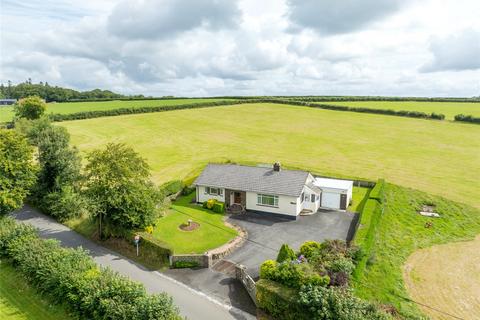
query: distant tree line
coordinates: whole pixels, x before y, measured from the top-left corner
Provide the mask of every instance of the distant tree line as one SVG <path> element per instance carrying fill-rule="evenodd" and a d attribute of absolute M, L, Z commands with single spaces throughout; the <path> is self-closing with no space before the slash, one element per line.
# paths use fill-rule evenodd
<path fill-rule="evenodd" d="M 10 99 L 19 99 L 31 96 L 38 96 L 42 98 L 47 102 L 57 101 L 58 102 L 63 102 L 73 100 L 87 100 L 110 99 L 114 99 L 130 97 L 107 90 L 96 89 L 88 91 L 77 91 L 72 89 L 49 85 L 47 82 L 32 83 L 31 78 L 26 81 L 15 85 L 8 81 L 7 84 L 0 84 L 0 97 Z M 130 96 L 137 98 L 143 98 L 141 94 L 136 96 Z"/>

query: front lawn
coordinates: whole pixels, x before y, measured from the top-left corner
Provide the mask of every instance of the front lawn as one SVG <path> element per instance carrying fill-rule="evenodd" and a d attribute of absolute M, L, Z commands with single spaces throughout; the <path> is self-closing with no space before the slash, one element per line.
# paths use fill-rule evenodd
<path fill-rule="evenodd" d="M 223 223 L 224 214 L 219 214 L 190 202 L 195 198 L 195 193 L 180 198 L 172 204 L 166 215 L 158 220 L 154 229 L 153 236 L 166 243 L 171 246 L 175 254 L 192 253 L 202 253 L 220 246 L 226 243 L 230 240 L 236 237 L 238 233 L 235 229 L 228 227 Z M 183 231 L 178 228 L 182 223 L 186 223 L 189 219 L 200 224 L 199 228 L 193 231 Z"/>
<path fill-rule="evenodd" d="M 7 320 L 49 320 L 72 319 L 63 307 L 52 303 L 48 299 L 44 297 L 28 284 L 25 278 L 14 269 L 5 259 L 0 260 L 0 319 Z"/>

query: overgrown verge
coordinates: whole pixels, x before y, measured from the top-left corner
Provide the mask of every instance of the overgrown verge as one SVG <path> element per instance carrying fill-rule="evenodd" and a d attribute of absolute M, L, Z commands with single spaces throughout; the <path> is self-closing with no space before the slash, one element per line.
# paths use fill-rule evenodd
<path fill-rule="evenodd" d="M 454 120 L 460 122 L 467 122 L 471 123 L 480 124 L 480 117 L 475 117 L 471 115 L 469 115 L 459 114 L 454 117 Z"/>
<path fill-rule="evenodd" d="M 356 294 L 361 298 L 382 303 L 390 303 L 399 311 L 401 318 L 416 319 L 423 317 L 417 305 L 409 297 L 404 284 L 402 272 L 403 265 L 411 254 L 418 249 L 429 247 L 433 245 L 474 239 L 475 235 L 480 234 L 480 210 L 472 207 L 419 191 L 385 183 L 383 200 L 384 210 L 380 218 L 373 218 L 381 215 L 373 210 L 364 210 L 363 214 L 370 212 L 370 224 L 366 230 L 360 229 L 354 242 L 361 246 L 367 255 L 367 262 L 355 270 L 353 281 Z M 440 218 L 429 218 L 419 214 L 423 205 L 435 205 L 435 211 L 440 214 Z M 371 225 L 375 225 L 374 229 Z"/>
<path fill-rule="evenodd" d="M 178 310 L 174 305 L 171 297 L 165 294 L 148 295 L 143 286 L 130 280 L 107 268 L 99 268 L 82 248 L 72 249 L 61 248 L 57 241 L 40 239 L 33 227 L 17 224 L 12 218 L 4 217 L 0 219 L 0 255 L 7 257 L 12 260 L 19 272 L 23 273 L 38 290 L 55 301 L 63 301 L 71 311 L 83 318 L 95 319 L 181 319 Z"/>

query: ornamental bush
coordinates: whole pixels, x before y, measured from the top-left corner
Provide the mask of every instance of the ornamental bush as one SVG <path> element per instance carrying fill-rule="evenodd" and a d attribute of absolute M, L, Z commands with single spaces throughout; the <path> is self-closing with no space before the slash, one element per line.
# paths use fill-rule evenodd
<path fill-rule="evenodd" d="M 40 239 L 32 227 L 18 224 L 11 218 L 0 218 L 0 255 L 10 258 L 18 271 L 24 274 L 29 281 L 41 292 L 52 298 L 53 301 L 62 301 L 79 318 L 99 320 L 130 319 L 180 319 L 177 308 L 173 304 L 172 298 L 165 294 L 148 295 L 143 286 L 130 280 L 107 268 L 99 268 L 82 248 L 72 249 L 61 248 L 57 241 Z"/>
<path fill-rule="evenodd" d="M 278 253 L 276 261 L 280 263 L 285 261 L 289 261 L 297 259 L 296 258 L 295 252 L 287 245 L 289 244 L 283 244 L 280 249 L 279 253 Z"/>
<path fill-rule="evenodd" d="M 303 243 L 300 248 L 300 254 L 301 254 L 307 258 L 308 258 L 312 257 L 315 252 L 319 250 L 321 246 L 320 243 L 319 243 L 315 241 L 307 241 Z"/>
<path fill-rule="evenodd" d="M 211 210 L 216 202 L 216 200 L 214 199 L 208 199 L 206 205 L 207 209 L 210 209 Z"/>

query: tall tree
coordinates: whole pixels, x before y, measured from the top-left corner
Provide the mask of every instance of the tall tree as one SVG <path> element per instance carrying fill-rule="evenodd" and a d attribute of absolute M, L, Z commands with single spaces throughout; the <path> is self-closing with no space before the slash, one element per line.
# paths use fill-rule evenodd
<path fill-rule="evenodd" d="M 44 100 L 38 96 L 32 96 L 25 98 L 21 99 L 14 105 L 14 109 L 15 113 L 18 118 L 25 118 L 31 120 L 40 118 L 44 114 L 46 110 L 47 106 Z"/>
<path fill-rule="evenodd" d="M 86 174 L 86 192 L 88 196 L 96 205 L 100 231 L 100 237 L 104 237 L 103 230 L 104 225 L 119 227 L 127 229 L 141 228 L 153 223 L 156 217 L 157 211 L 156 206 L 159 200 L 159 193 L 150 180 L 149 165 L 132 148 L 122 144 L 109 143 L 105 148 L 93 151 L 88 156 L 89 161 L 85 168 Z"/>
<path fill-rule="evenodd" d="M 28 194 L 36 179 L 36 167 L 33 162 L 33 152 L 32 148 L 28 143 L 27 139 L 17 132 L 10 130 L 0 129 L 0 214 L 6 214 L 18 208 L 22 205 L 24 199 Z"/>

